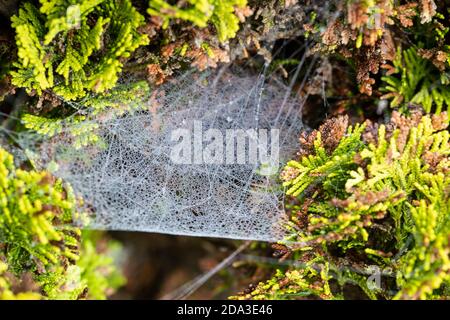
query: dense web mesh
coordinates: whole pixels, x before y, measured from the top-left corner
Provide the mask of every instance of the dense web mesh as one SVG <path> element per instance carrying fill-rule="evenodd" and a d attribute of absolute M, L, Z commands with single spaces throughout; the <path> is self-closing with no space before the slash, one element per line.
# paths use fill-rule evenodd
<path fill-rule="evenodd" d="M 281 165 L 298 151 L 297 138 L 302 127 L 301 116 L 301 104 L 298 99 L 292 99 L 290 88 L 275 78 L 268 79 L 261 74 L 239 74 L 224 68 L 208 75 L 187 74 L 170 82 L 153 93 L 149 101 L 144 101 L 140 112 L 101 122 L 98 131 L 103 143 L 76 149 L 71 145 L 69 137 L 63 133 L 52 139 L 39 145 L 38 157 L 44 165 L 54 162 L 58 164 L 55 174 L 71 184 L 76 193 L 83 197 L 86 208 L 93 213 L 89 227 L 114 230 L 129 230 L 189 235 L 272 241 L 283 239 L 286 219 L 283 206 L 283 191 L 277 179 Z M 191 131 L 193 141 L 199 133 L 192 130 L 195 123 L 202 123 L 201 135 L 209 129 L 219 130 L 225 136 L 227 130 L 240 129 L 266 129 L 270 138 L 270 129 L 278 129 L 279 163 L 250 163 L 249 156 L 253 151 L 248 140 L 245 145 L 246 162 L 241 164 L 213 163 L 176 164 L 171 158 L 174 143 L 172 134 L 176 129 L 185 128 Z M 273 147 L 269 138 L 267 148 Z M 270 156 L 272 150 L 266 150 Z"/>

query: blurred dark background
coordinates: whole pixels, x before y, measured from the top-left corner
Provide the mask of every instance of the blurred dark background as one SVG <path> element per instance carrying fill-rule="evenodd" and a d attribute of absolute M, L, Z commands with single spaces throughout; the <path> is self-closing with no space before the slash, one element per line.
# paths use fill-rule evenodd
<path fill-rule="evenodd" d="M 114 295 L 112 299 L 155 299 L 168 298 L 168 295 L 177 294 L 180 287 L 213 268 L 235 250 L 243 242 L 226 240 L 156 234 L 137 232 L 116 232 L 109 232 L 111 237 L 121 242 L 124 248 L 123 256 L 120 262 L 123 267 L 123 271 L 127 279 L 127 284 Z M 241 268 L 235 268 L 232 264 L 219 272 L 185 299 L 225 299 L 230 295 L 235 294 L 249 283 L 243 283 Z"/>

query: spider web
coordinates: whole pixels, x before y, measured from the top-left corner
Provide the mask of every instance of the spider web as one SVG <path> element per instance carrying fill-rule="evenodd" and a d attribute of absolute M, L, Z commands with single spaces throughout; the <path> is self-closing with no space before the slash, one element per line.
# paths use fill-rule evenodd
<path fill-rule="evenodd" d="M 272 242 L 285 239 L 287 218 L 284 208 L 284 192 L 279 179 L 279 173 L 286 161 L 293 158 L 299 149 L 298 137 L 304 128 L 301 117 L 303 105 L 307 97 L 293 94 L 302 90 L 315 65 L 315 57 L 307 65 L 305 53 L 292 73 L 288 82 L 270 73 L 268 63 L 258 74 L 248 68 L 226 65 L 217 70 L 199 73 L 189 72 L 177 77 L 154 91 L 149 99 L 143 101 L 139 111 L 116 117 L 103 116 L 96 120 L 98 134 L 103 143 L 75 149 L 69 135 L 63 132 L 50 140 L 34 143 L 29 132 L 17 138 L 19 145 L 34 152 L 37 165 L 45 168 L 52 163 L 57 163 L 57 169 L 52 173 L 70 183 L 76 194 L 83 198 L 84 209 L 90 213 L 89 221 L 78 221 L 87 227 L 97 229 L 153 232 L 170 234 L 267 241 Z M 175 164 L 170 157 L 172 149 L 171 132 L 181 128 L 191 128 L 200 121 L 204 130 L 217 129 L 225 135 L 226 130 L 268 129 L 279 129 L 279 161 L 269 167 L 269 174 L 261 164 Z M 297 49 L 292 55 L 308 51 L 308 41 L 297 44 Z M 297 24 L 290 21 L 279 25 L 282 31 L 291 30 Z M 247 155 L 252 151 L 247 143 L 244 150 Z M 83 106 L 72 103 L 74 108 L 83 110 Z M 275 50 L 273 57 L 278 57 Z"/>
<path fill-rule="evenodd" d="M 225 67 L 209 75 L 190 73 L 176 79 L 154 92 L 141 111 L 99 123 L 98 133 L 103 142 L 78 149 L 73 148 L 69 136 L 63 133 L 49 141 L 40 143 L 38 153 L 43 166 L 55 161 L 59 168 L 53 173 L 71 184 L 77 195 L 82 196 L 86 209 L 93 213 L 88 228 L 154 232 L 171 234 L 271 241 L 281 240 L 284 236 L 286 219 L 283 206 L 283 191 L 277 179 L 281 165 L 298 151 L 297 138 L 303 127 L 301 119 L 301 101 L 291 98 L 289 87 L 275 77 L 268 79 L 262 74 L 239 74 Z M 280 162 L 271 167 L 269 173 L 265 173 L 261 163 L 227 164 L 175 164 L 170 157 L 173 144 L 171 133 L 178 128 L 192 128 L 195 122 L 201 122 L 204 132 L 208 129 L 217 129 L 221 132 L 232 129 L 279 129 Z M 250 151 L 250 144 L 246 142 L 244 151 L 248 155 Z"/>

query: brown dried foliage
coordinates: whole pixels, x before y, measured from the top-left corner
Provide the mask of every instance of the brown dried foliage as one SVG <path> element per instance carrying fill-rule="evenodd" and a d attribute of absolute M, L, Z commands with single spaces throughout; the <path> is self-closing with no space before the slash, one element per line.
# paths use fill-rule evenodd
<path fill-rule="evenodd" d="M 347 115 L 343 116 L 339 116 L 334 118 L 328 119 L 316 130 L 314 130 L 310 133 L 302 133 L 299 139 L 301 147 L 301 151 L 297 154 L 301 157 L 314 153 L 314 142 L 317 138 L 318 131 L 319 133 L 320 131 L 322 144 L 328 154 L 332 153 L 339 143 L 346 131 L 348 126 L 348 116 Z M 286 177 L 290 174 L 286 173 Z"/>

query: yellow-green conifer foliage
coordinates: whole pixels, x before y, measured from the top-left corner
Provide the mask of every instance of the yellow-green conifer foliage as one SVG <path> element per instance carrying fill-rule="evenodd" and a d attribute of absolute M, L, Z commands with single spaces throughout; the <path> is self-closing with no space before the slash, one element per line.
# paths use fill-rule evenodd
<path fill-rule="evenodd" d="M 269 281 L 258 285 L 256 290 L 239 298 L 269 299 L 274 298 L 299 298 L 305 296 L 316 296 L 327 299 L 339 299 L 344 297 L 343 288 L 347 284 L 359 285 L 369 298 L 406 299 L 449 298 L 450 274 L 450 146 L 447 113 L 432 116 L 415 113 L 408 118 L 395 111 L 389 124 L 381 125 L 367 121 L 364 125 L 349 126 L 345 117 L 330 120 L 309 135 L 301 136 L 302 147 L 299 158 L 289 162 L 282 173 L 286 193 L 291 197 L 288 206 L 292 213 L 292 222 L 288 227 L 292 235 L 283 242 L 288 252 L 301 263 L 301 267 L 280 271 Z M 372 285 L 370 276 L 380 276 L 379 286 Z"/>
<path fill-rule="evenodd" d="M 215 28 L 219 41 L 224 42 L 229 39 L 235 37 L 238 30 L 240 21 L 234 10 L 239 9 L 245 8 L 247 4 L 247 0 L 188 0 L 185 5 L 172 5 L 163 0 L 150 0 L 148 14 L 163 18 L 166 27 L 171 19 L 179 19 L 191 22 L 197 26 L 203 28 L 208 26 L 210 22 Z"/>
<path fill-rule="evenodd" d="M 53 177 L 47 171 L 25 170 L 15 167 L 13 156 L 0 147 L 0 298 L 5 299 L 25 298 L 54 299 L 105 298 L 107 293 L 123 284 L 123 279 L 114 266 L 110 253 L 117 250 L 117 245 L 111 244 L 107 247 L 109 252 L 100 253 L 95 249 L 96 239 L 94 234 L 83 234 L 80 229 L 73 224 L 74 218 L 80 218 L 76 209 L 77 201 L 69 187 Z M 11 279 L 18 283 L 28 275 L 32 278 L 28 281 L 30 288 L 17 289 Z"/>
<path fill-rule="evenodd" d="M 382 77 L 384 84 L 382 91 L 389 92 L 382 97 L 391 99 L 391 107 L 398 108 L 404 111 L 412 104 L 422 106 L 425 111 L 439 113 L 442 111 L 448 111 L 450 104 L 450 78 L 447 72 L 441 72 L 429 61 L 420 56 L 417 49 L 413 48 L 403 50 L 398 50 L 396 57 L 393 62 L 393 66 L 388 75 Z M 445 66 L 450 65 L 450 63 L 445 62 Z M 448 58 L 450 62 L 450 54 Z"/>
<path fill-rule="evenodd" d="M 52 90 L 67 100 L 74 100 L 84 96 L 89 92 L 101 93 L 114 87 L 118 79 L 123 66 L 123 61 L 140 46 L 148 44 L 149 40 L 147 36 L 138 32 L 138 28 L 144 24 L 144 18 L 133 6 L 130 0 L 83 0 L 79 1 L 65 0 L 41 0 L 39 9 L 30 3 L 25 3 L 17 15 L 12 17 L 12 26 L 15 30 L 18 50 L 18 61 L 14 63 L 14 69 L 12 73 L 12 83 L 17 86 L 26 88 L 30 92 L 34 91 L 41 95 L 43 90 Z"/>

